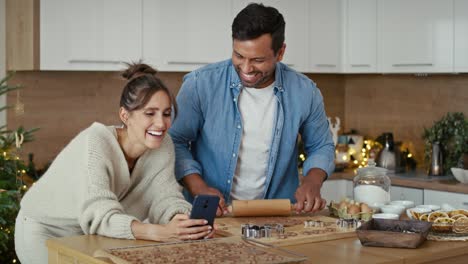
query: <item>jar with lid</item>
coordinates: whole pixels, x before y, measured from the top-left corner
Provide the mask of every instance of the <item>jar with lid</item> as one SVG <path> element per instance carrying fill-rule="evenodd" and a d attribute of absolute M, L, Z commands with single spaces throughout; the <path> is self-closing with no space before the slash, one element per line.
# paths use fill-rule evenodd
<path fill-rule="evenodd" d="M 369 159 L 367 167 L 357 169 L 357 176 L 354 177 L 353 182 L 353 190 L 354 200 L 358 202 L 363 202 L 367 204 L 374 209 L 376 209 L 381 206 L 389 202 L 390 202 L 390 191 L 391 181 L 387 175 L 387 169 L 375 166 L 376 164 L 373 159 Z"/>

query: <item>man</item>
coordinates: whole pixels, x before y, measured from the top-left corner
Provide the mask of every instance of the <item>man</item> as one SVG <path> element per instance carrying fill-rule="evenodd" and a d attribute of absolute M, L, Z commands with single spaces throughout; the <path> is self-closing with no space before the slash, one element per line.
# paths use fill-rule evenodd
<path fill-rule="evenodd" d="M 266 7 L 261 4 L 250 4 L 237 15 L 232 24 L 233 50 L 232 59 L 206 66 L 186 75 L 177 99 L 180 110 L 179 115 L 170 130 L 176 149 L 176 177 L 184 186 L 189 197 L 199 194 L 214 194 L 220 197 L 220 209 L 225 209 L 225 204 L 229 204 L 232 199 L 261 199 L 288 198 L 296 202 L 295 207 L 296 211 L 313 212 L 324 208 L 327 202 L 321 198 L 320 191 L 323 182 L 334 169 L 334 146 L 324 108 L 322 95 L 311 80 L 281 63 L 286 47 L 284 40 L 285 23 L 283 17 L 275 8 Z M 297 162 L 298 152 L 296 143 L 298 132 L 301 136 L 307 156 L 303 168 L 304 174 L 299 185 Z M 218 215 L 222 214 L 224 210 L 218 210 Z"/>

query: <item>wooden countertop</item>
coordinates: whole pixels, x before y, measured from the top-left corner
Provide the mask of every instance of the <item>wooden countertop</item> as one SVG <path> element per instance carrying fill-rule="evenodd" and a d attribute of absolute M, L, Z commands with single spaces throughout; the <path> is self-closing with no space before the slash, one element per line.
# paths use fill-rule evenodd
<path fill-rule="evenodd" d="M 427 189 L 450 192 L 468 194 L 468 184 L 464 184 L 459 182 L 452 176 L 426 176 L 424 172 L 416 171 L 416 172 L 396 174 L 388 174 L 391 180 L 391 184 L 397 186 L 410 187 L 412 188 Z M 353 180 L 356 174 L 353 170 L 348 170 L 343 172 L 336 172 L 332 174 L 329 180 L 338 180 L 340 179 Z"/>
<path fill-rule="evenodd" d="M 468 256 L 468 242 L 443 242 L 427 241 L 421 245 L 418 249 L 405 249 L 373 247 L 366 247 L 362 246 L 357 238 L 347 238 L 342 239 L 282 247 L 285 249 L 300 253 L 308 257 L 307 263 L 357 263 L 361 264 L 370 263 L 376 264 L 383 263 L 449 263 L 453 264 L 460 263 L 466 263 Z M 105 248 L 134 246 L 155 243 L 151 241 L 114 239 L 95 235 L 84 235 L 79 236 L 59 238 L 48 240 L 47 245 L 49 249 L 49 264 L 58 263 L 96 263 L 94 264 L 113 263 L 106 259 L 100 259 L 92 257 L 93 253 L 98 249 Z M 221 223 L 224 219 L 220 218 L 216 220 Z"/>

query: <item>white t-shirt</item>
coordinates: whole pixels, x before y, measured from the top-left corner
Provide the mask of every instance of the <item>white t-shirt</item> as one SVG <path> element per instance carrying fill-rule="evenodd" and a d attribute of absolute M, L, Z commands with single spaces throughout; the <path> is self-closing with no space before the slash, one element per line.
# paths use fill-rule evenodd
<path fill-rule="evenodd" d="M 244 87 L 239 97 L 239 109 L 242 117 L 243 127 L 243 131 L 236 169 L 233 180 L 231 192 L 231 198 L 239 200 L 256 199 L 262 199 L 264 195 L 266 176 L 272 138 L 277 102 L 274 92 L 274 83 L 269 86 L 261 89 Z"/>

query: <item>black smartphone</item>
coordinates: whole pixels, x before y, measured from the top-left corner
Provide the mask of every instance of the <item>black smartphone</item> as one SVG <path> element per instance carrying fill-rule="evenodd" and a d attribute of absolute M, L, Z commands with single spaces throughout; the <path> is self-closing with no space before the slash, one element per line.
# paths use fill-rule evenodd
<path fill-rule="evenodd" d="M 194 198 L 192 210 L 190 216 L 191 219 L 204 219 L 208 221 L 208 225 L 210 225 L 213 227 L 214 220 L 216 216 L 217 211 L 220 198 L 214 195 L 198 195 Z"/>

